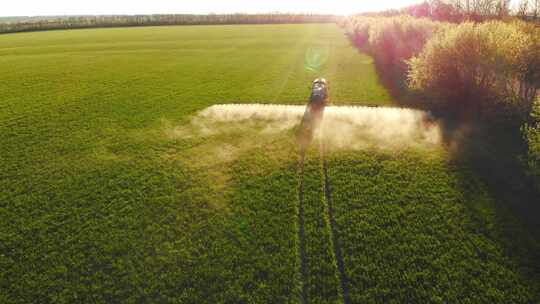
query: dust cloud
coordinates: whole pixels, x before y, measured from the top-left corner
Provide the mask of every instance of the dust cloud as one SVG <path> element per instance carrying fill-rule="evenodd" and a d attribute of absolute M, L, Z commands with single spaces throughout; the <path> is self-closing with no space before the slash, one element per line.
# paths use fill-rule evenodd
<path fill-rule="evenodd" d="M 418 110 L 397 108 L 354 106 L 326 106 L 321 126 L 315 136 L 315 140 L 323 142 L 331 149 L 348 149 L 357 150 L 371 148 L 382 148 L 395 149 L 413 147 L 425 147 L 437 145 L 441 142 L 441 134 L 439 125 L 431 119 L 428 113 Z M 192 119 L 190 129 L 180 128 L 175 131 L 177 136 L 207 136 L 246 131 L 251 132 L 253 141 L 258 141 L 257 135 L 268 135 L 290 131 L 299 126 L 306 109 L 306 106 L 249 104 L 225 104 L 212 106 L 200 112 Z"/>
<path fill-rule="evenodd" d="M 441 133 L 439 125 L 424 111 L 400 108 L 376 107 L 329 107 L 325 109 L 324 116 L 318 136 L 332 148 L 357 150 L 371 147 L 380 148 L 391 148 L 389 149 L 438 145 L 441 141 Z"/>
<path fill-rule="evenodd" d="M 300 123 L 305 110 L 305 106 L 282 105 L 246 104 L 230 104 L 226 105 L 214 105 L 200 112 L 199 115 L 192 120 L 192 124 L 197 125 L 203 132 L 212 133 L 212 129 L 208 124 L 217 123 L 241 123 L 246 127 L 253 127 L 254 124 L 260 125 L 262 123 L 261 133 L 270 134 L 290 130 Z"/>

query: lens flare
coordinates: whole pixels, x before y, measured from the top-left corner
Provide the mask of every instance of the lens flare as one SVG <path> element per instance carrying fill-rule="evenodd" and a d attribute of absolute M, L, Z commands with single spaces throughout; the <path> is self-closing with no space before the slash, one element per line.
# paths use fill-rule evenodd
<path fill-rule="evenodd" d="M 305 60 L 305 69 L 312 72 L 316 72 L 320 70 L 324 65 L 328 59 L 329 55 L 329 48 L 326 46 L 313 46 L 306 49 Z"/>

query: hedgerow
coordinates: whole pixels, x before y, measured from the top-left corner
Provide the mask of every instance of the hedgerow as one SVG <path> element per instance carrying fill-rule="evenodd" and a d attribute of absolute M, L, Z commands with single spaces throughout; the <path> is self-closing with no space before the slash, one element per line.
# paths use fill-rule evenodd
<path fill-rule="evenodd" d="M 375 58 L 379 74 L 387 86 L 400 96 L 396 98 L 410 105 L 429 109 L 446 121 L 456 121 L 478 126 L 512 142 L 513 153 L 499 156 L 498 161 L 505 156 L 508 160 L 522 158 L 527 159 L 530 175 L 536 178 L 536 186 L 540 185 L 539 125 L 533 124 L 522 127 L 530 115 L 535 97 L 540 87 L 540 29 L 532 24 L 521 21 L 449 24 L 402 16 L 389 18 L 381 17 L 364 17 L 348 19 L 349 35 L 355 45 Z M 505 145 L 503 140 L 489 144 L 484 142 L 478 145 Z M 519 128 L 523 128 L 526 141 L 519 139 Z M 529 155 L 522 155 L 527 146 Z M 493 151 L 501 151 L 500 147 L 493 147 Z M 521 179 L 521 183 L 529 182 Z"/>
<path fill-rule="evenodd" d="M 348 20 L 350 38 L 357 47 L 373 56 L 383 77 L 389 79 L 397 80 L 400 87 L 418 93 L 414 96 L 422 96 L 422 106 L 425 102 L 433 108 L 441 109 L 447 114 L 456 114 L 497 121 L 506 120 L 513 120 L 520 124 L 529 115 L 536 92 L 540 85 L 540 30 L 532 24 L 517 21 L 511 22 L 494 21 L 483 23 L 465 23 L 458 25 L 405 16 L 395 17 L 354 17 Z M 405 81 L 408 86 L 400 84 Z"/>
<path fill-rule="evenodd" d="M 427 40 L 440 30 L 448 26 L 444 23 L 436 22 L 426 19 L 420 19 L 409 16 L 398 16 L 388 18 L 362 17 L 352 18 L 348 23 L 351 33 L 351 38 L 356 46 L 372 55 L 377 63 L 384 66 L 394 65 L 400 68 L 403 73 L 406 69 L 406 60 L 419 53 L 423 48 Z"/>
<path fill-rule="evenodd" d="M 447 28 L 439 32 L 430 39 L 421 53 L 409 61 L 410 68 L 408 78 L 410 87 L 425 94 L 436 107 L 441 107 L 448 113 L 490 120 L 512 120 L 519 123 L 529 115 L 536 92 L 540 85 L 540 32 L 531 25 L 521 22 L 506 23 L 502 22 L 488 22 L 483 24 L 465 23 Z"/>

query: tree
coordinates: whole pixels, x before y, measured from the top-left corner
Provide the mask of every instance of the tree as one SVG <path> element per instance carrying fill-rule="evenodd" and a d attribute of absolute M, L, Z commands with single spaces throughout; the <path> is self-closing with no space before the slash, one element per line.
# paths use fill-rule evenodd
<path fill-rule="evenodd" d="M 460 13 L 457 8 L 452 5 L 441 0 L 432 0 L 431 3 L 431 15 L 432 19 L 439 21 L 447 21 L 458 22 L 461 20 Z"/>
<path fill-rule="evenodd" d="M 510 14 L 510 0 L 500 0 L 496 5 L 496 14 L 498 19 L 502 19 L 508 17 Z"/>
<path fill-rule="evenodd" d="M 517 14 L 517 16 L 523 18 L 527 17 L 529 9 L 529 0 L 521 0 L 518 5 Z"/>

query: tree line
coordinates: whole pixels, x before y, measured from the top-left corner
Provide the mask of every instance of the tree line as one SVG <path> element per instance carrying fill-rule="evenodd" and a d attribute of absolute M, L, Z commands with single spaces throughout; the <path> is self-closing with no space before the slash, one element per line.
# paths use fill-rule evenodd
<path fill-rule="evenodd" d="M 397 100 L 408 106 L 426 109 L 440 119 L 446 141 L 452 145 L 457 144 L 469 152 L 475 151 L 477 161 L 485 162 L 482 166 L 486 168 L 513 168 L 506 171 L 500 171 L 492 182 L 498 183 L 505 178 L 526 186 L 523 196 L 537 199 L 540 184 L 540 26 L 514 18 L 506 20 L 488 20 L 484 22 L 462 22 L 458 23 L 442 22 L 405 15 L 389 17 L 377 17 L 355 16 L 344 22 L 351 40 L 355 46 L 373 57 L 380 77 L 395 95 Z M 473 132 L 466 136 L 461 133 L 460 125 Z M 510 177 L 503 172 L 512 172 Z"/>
<path fill-rule="evenodd" d="M 466 21 L 473 21 L 477 22 L 496 19 L 501 20 L 512 16 L 516 16 L 522 19 L 539 22 L 540 18 L 540 0 L 521 0 L 514 5 L 511 5 L 511 0 L 428 0 L 421 3 L 400 9 L 393 9 L 375 13 L 361 14 L 369 16 L 381 16 L 388 17 L 402 15 L 409 15 L 420 18 L 428 18 L 438 21 L 444 21 L 458 23 Z"/>
<path fill-rule="evenodd" d="M 49 30 L 66 29 L 108 27 L 117 27 L 175 25 L 199 25 L 242 24 L 283 24 L 306 23 L 332 23 L 337 21 L 339 17 L 331 15 L 307 14 L 282 14 L 274 13 L 272 14 L 215 14 L 203 15 L 181 14 L 155 15 L 120 15 L 98 16 L 61 16 L 57 17 L 6 19 L 10 21 L 0 21 L 0 33 L 6 33 Z"/>

